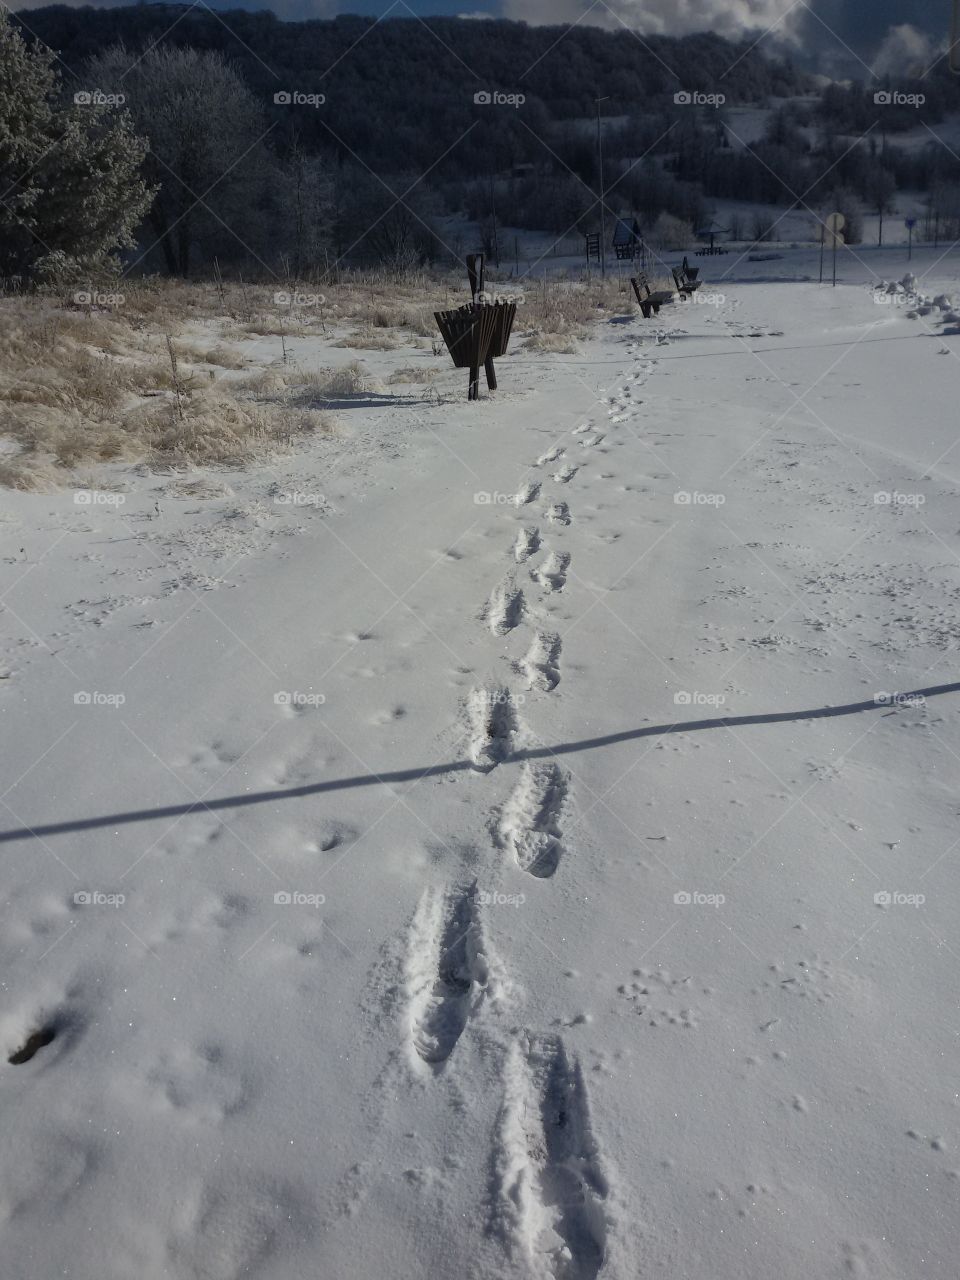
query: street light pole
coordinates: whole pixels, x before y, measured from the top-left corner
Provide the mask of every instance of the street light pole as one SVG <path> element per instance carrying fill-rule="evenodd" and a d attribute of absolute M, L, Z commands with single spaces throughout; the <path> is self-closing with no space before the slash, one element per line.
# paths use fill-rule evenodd
<path fill-rule="evenodd" d="M 605 278 L 605 223 L 602 136 L 600 105 L 602 101 L 608 100 L 608 96 L 596 97 L 597 111 L 597 127 L 600 185 L 600 220 L 601 224 L 600 239 L 600 254 L 601 276 Z"/>

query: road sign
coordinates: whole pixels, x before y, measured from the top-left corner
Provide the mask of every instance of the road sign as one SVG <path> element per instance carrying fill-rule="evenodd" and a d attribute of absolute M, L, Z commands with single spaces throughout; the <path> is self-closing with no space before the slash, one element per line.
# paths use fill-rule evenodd
<path fill-rule="evenodd" d="M 837 237 L 846 224 L 846 220 L 843 214 L 839 212 L 833 212 L 826 219 L 826 230 Z"/>
<path fill-rule="evenodd" d="M 912 230 L 916 226 L 917 220 L 916 218 L 906 218 L 904 224 L 908 230 Z"/>

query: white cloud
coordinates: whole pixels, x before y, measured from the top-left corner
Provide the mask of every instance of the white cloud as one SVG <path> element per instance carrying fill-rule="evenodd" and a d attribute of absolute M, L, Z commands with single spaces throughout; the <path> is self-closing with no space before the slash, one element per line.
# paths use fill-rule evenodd
<path fill-rule="evenodd" d="M 707 30 L 734 40 L 767 32 L 782 40 L 796 40 L 796 28 L 805 13 L 805 5 L 794 0 L 605 0 L 590 11 L 586 20 L 589 24 L 619 27 L 622 23 L 644 35 L 681 35 Z M 590 6 L 590 0 L 503 0 L 503 16 L 536 24 L 561 24 L 574 22 L 585 14 Z"/>
<path fill-rule="evenodd" d="M 945 45 L 936 46 L 929 36 L 909 23 L 890 27 L 874 60 L 873 69 L 877 75 L 900 75 L 906 78 L 919 77 L 935 60 Z"/>

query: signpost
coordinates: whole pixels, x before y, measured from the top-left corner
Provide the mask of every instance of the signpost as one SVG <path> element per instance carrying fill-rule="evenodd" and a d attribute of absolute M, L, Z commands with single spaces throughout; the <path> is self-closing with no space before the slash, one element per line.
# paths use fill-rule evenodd
<path fill-rule="evenodd" d="M 905 221 L 905 225 L 908 230 L 908 261 L 912 260 L 912 239 L 914 227 L 916 226 L 917 218 L 907 218 Z"/>
<path fill-rule="evenodd" d="M 825 233 L 829 238 L 832 245 L 832 285 L 836 287 L 836 273 L 837 251 L 838 244 L 843 243 L 842 230 L 845 225 L 845 216 L 839 212 L 835 212 L 828 215 L 825 225 Z"/>

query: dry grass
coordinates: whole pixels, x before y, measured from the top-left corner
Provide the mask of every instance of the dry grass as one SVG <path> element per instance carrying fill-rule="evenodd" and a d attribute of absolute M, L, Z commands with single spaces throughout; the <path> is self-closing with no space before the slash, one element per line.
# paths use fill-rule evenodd
<path fill-rule="evenodd" d="M 144 328 L 144 310 L 88 313 L 71 310 L 45 298 L 0 300 L 0 431 L 17 449 L 2 456 L 0 484 L 22 489 L 41 488 L 69 481 L 66 471 L 85 464 L 119 461 L 218 463 L 239 464 L 289 445 L 299 433 L 331 429 L 329 420 L 278 397 L 247 395 L 231 384 L 184 370 L 181 359 L 241 369 L 244 357 L 223 344 L 201 349 L 176 340 L 172 345 L 177 363 L 175 374 L 166 345 L 167 333 Z M 145 294 L 158 318 L 183 303 L 181 286 L 173 286 L 171 307 L 165 309 L 149 290 Z M 194 319 L 200 307 L 195 299 L 188 310 Z"/>
<path fill-rule="evenodd" d="M 420 366 L 402 366 L 393 370 L 386 381 L 391 385 L 406 384 L 430 384 L 438 375 L 440 371 L 437 367 L 422 365 Z"/>
<path fill-rule="evenodd" d="M 377 389 L 358 362 L 339 368 L 304 371 L 285 363 L 246 374 L 245 335 L 337 338 L 336 345 L 378 351 L 423 347 L 432 339 L 439 354 L 433 311 L 454 307 L 470 299 L 464 272 L 411 275 L 399 281 L 384 273 L 343 273 L 336 281 L 287 286 L 295 302 L 279 306 L 277 284 L 123 281 L 112 309 L 78 308 L 58 297 L 0 298 L 0 432 L 13 447 L 0 455 L 0 485 L 30 489 L 70 482 L 70 469 L 109 461 L 135 461 L 151 466 L 215 463 L 239 465 L 289 445 L 301 434 L 336 429 L 323 404 L 356 397 Z M 627 295 L 618 294 L 616 280 L 570 280 L 487 283 L 488 291 L 521 292 L 513 345 L 544 352 L 573 352 L 595 322 L 632 308 Z M 425 363 L 396 367 L 388 378 L 391 385 L 431 383 L 440 370 Z M 239 377 L 222 377 L 226 370 L 241 372 Z"/>

